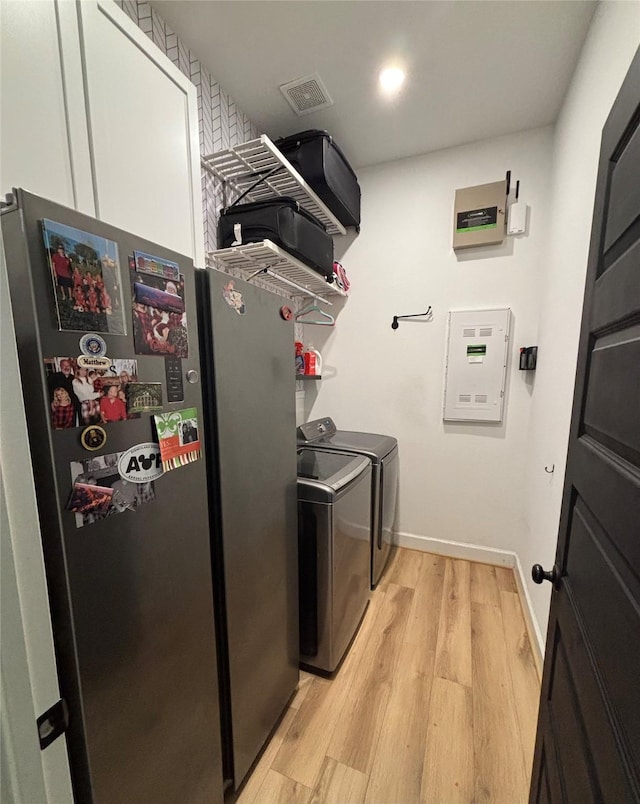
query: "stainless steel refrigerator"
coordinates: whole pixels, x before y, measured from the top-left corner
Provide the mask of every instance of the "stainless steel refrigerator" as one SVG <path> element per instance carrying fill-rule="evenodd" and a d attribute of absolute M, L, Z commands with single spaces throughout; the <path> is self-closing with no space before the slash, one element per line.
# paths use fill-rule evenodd
<path fill-rule="evenodd" d="M 260 371 L 251 369 L 249 348 L 268 343 L 254 326 L 233 361 L 197 329 L 196 274 L 191 260 L 161 246 L 18 189 L 13 204 L 3 210 L 1 219 L 34 475 L 61 693 L 68 709 L 66 731 L 74 794 L 77 802 L 222 802 L 225 777 L 237 786 L 273 725 L 287 688 L 291 695 L 298 679 L 293 667 L 298 650 L 288 633 L 270 636 L 285 658 L 275 656 L 245 624 L 257 620 L 266 631 L 270 615 L 282 617 L 282 594 L 270 585 L 296 583 L 288 539 L 269 544 L 268 536 L 289 528 L 289 488 L 281 482 L 270 491 L 283 502 L 261 510 L 263 460 L 234 442 L 245 433 L 238 420 L 252 398 L 256 415 L 272 416 L 258 387 Z M 243 376 L 242 397 L 229 407 L 218 390 L 228 372 L 230 388 Z M 297 608 L 289 590 L 285 596 L 286 617 L 297 634 Z M 253 537 L 249 520 L 235 514 L 225 500 L 255 511 Z M 45 717 L 39 728 L 43 746 L 55 735 Z M 291 445 L 291 485 L 295 487 L 295 449 Z M 278 442 L 273 460 L 286 458 Z M 254 685 L 269 699 L 260 704 Z M 258 573 L 257 550 L 262 556 L 262 570 Z M 269 453 L 268 442 L 257 449 Z"/>
<path fill-rule="evenodd" d="M 214 580 L 218 632 L 223 635 L 226 649 L 220 656 L 220 681 L 222 690 L 223 752 L 225 779 L 237 791 L 294 692 L 299 678 L 297 523 L 297 475 L 295 429 L 295 385 L 292 320 L 287 320 L 281 309 L 288 301 L 256 286 L 215 271 L 196 271 L 206 419 L 217 424 L 206 428 L 210 511 L 212 517 Z"/>

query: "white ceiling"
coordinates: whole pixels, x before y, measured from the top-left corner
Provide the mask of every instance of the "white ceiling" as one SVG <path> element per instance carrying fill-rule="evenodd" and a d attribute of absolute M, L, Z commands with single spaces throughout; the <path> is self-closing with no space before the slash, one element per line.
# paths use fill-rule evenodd
<path fill-rule="evenodd" d="M 328 129 L 356 168 L 552 123 L 556 118 L 582 46 L 596 3 L 579 0 L 278 0 L 153 0 L 152 5 L 260 129 L 272 138 L 310 128 Z M 280 92 L 279 85 L 318 71 L 336 105 L 305 116 L 296 116 Z M 405 87 L 393 101 L 380 96 L 377 85 L 378 69 L 390 62 L 403 63 L 408 75 Z"/>

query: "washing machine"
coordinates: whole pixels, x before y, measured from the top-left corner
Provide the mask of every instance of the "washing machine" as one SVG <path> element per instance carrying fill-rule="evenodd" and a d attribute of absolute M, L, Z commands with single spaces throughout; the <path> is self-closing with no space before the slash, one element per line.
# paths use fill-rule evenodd
<path fill-rule="evenodd" d="M 370 560 L 370 579 L 371 589 L 375 588 L 382 575 L 391 551 L 393 526 L 395 517 L 398 491 L 398 448 L 397 439 L 391 436 L 364 432 L 338 430 L 334 422 L 329 416 L 309 422 L 297 427 L 298 445 L 308 445 L 318 450 L 339 451 L 367 456 L 372 464 Z"/>
<path fill-rule="evenodd" d="M 303 447 L 298 449 L 298 519 L 300 657 L 301 665 L 327 673 L 334 672 L 345 654 L 365 613 L 369 599 L 370 557 L 369 544 L 371 521 L 370 493 L 372 468 L 370 460 L 364 456 Z"/>

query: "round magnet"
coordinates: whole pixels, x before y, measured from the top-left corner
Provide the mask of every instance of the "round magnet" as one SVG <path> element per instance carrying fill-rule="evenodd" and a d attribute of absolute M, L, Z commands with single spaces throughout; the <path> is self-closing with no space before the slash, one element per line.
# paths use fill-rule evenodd
<path fill-rule="evenodd" d="M 282 306 L 280 309 L 280 316 L 286 321 L 290 321 L 293 317 L 293 312 L 291 308 L 287 306 Z"/>
<path fill-rule="evenodd" d="M 107 346 L 105 340 L 99 335 L 95 333 L 87 333 L 80 338 L 79 344 L 81 353 L 88 356 L 95 357 L 105 357 L 107 350 Z"/>
<path fill-rule="evenodd" d="M 187 381 L 191 384 L 196 384 L 199 379 L 199 374 L 197 370 L 192 369 L 186 372 L 186 377 Z"/>
<path fill-rule="evenodd" d="M 82 446 L 89 451 L 96 451 L 100 449 L 105 445 L 107 438 L 107 433 L 103 427 L 96 425 L 92 425 L 85 428 L 82 432 L 80 438 Z"/>

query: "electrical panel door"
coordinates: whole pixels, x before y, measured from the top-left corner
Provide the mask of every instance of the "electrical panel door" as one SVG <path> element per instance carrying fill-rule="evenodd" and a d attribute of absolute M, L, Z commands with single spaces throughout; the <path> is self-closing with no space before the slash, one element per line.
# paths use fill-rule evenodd
<path fill-rule="evenodd" d="M 508 351 L 509 330 L 511 313 L 509 308 L 502 309 L 449 312 L 444 397 L 443 419 L 448 421 L 502 422 Z"/>

